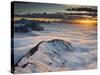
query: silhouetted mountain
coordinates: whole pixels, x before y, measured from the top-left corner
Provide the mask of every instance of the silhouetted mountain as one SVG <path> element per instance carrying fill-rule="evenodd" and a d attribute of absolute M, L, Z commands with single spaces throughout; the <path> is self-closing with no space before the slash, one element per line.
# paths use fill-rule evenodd
<path fill-rule="evenodd" d="M 20 26 L 15 26 L 15 32 L 29 32 L 33 30 L 39 30 L 37 31 L 42 30 L 45 29 L 43 27 L 39 25 L 39 23 L 34 22 L 24 19 L 18 21 L 17 22 L 19 25 Z M 25 24 L 22 26 L 20 24 L 21 24 Z"/>
<path fill-rule="evenodd" d="M 30 20 L 28 20 L 24 18 L 21 19 L 17 21 L 15 21 L 15 24 L 26 24 L 32 21 Z"/>

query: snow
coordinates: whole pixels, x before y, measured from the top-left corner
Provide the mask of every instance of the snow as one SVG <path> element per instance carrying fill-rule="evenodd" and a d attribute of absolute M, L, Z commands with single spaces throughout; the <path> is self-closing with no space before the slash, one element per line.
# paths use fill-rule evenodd
<path fill-rule="evenodd" d="M 63 23 L 54 23 L 46 24 L 41 23 L 41 26 L 43 26 L 45 30 L 43 31 L 34 31 L 26 33 L 15 33 L 14 44 L 14 59 L 15 57 L 14 63 L 15 63 L 23 56 L 32 48 L 36 46 L 39 42 L 44 41 L 38 48 L 38 51 L 33 55 L 28 58 L 24 57 L 19 63 L 19 66 L 15 68 L 15 73 L 23 73 L 40 72 L 48 72 L 52 71 L 73 70 L 90 69 L 95 69 L 97 66 L 97 37 L 96 26 L 92 27 L 88 27 L 82 26 Z M 52 42 L 48 43 L 46 42 L 55 39 L 60 39 L 65 41 L 71 44 L 71 47 L 68 43 L 66 47 L 65 44 L 67 43 L 61 41 L 57 42 Z M 29 62 L 26 66 L 25 68 L 20 67 L 26 63 Z M 70 51 L 66 51 L 67 48 Z"/>

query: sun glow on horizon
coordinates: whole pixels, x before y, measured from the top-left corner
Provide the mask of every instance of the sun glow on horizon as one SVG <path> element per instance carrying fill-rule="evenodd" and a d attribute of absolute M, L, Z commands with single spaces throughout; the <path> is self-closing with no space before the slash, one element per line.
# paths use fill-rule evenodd
<path fill-rule="evenodd" d="M 98 22 L 94 19 L 85 18 L 83 19 L 77 19 L 73 20 L 73 23 L 80 24 L 87 25 L 91 26 L 89 25 L 96 25 L 97 23 Z"/>

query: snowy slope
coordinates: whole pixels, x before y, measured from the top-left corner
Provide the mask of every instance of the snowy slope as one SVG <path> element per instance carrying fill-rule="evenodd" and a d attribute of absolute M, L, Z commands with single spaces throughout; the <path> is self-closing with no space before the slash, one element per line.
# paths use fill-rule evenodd
<path fill-rule="evenodd" d="M 88 55 L 90 54 L 86 52 L 85 51 L 81 53 L 82 52 L 78 53 L 80 52 L 73 47 L 72 46 L 70 43 L 63 40 L 58 39 L 54 39 L 52 40 L 46 41 L 42 41 L 40 42 L 23 56 L 16 64 L 15 67 L 15 73 L 23 73 L 38 72 L 48 72 L 55 71 L 70 70 L 74 70 L 74 69 L 76 70 L 80 68 L 81 69 L 88 69 L 87 66 L 89 64 L 85 64 L 85 63 L 89 63 L 89 61 L 94 60 L 92 55 Z M 86 58 L 88 59 L 85 58 L 88 57 L 92 59 L 90 59 Z"/>

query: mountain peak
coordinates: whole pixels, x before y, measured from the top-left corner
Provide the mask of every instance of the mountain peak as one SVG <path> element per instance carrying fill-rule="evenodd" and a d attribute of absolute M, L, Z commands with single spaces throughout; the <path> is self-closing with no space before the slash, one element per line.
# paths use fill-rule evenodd
<path fill-rule="evenodd" d="M 28 64 L 29 66 L 30 64 L 33 69 L 31 69 L 35 71 L 33 72 L 41 71 L 42 73 L 42 69 L 39 69 L 40 67 L 38 68 L 39 65 L 42 64 L 41 68 L 44 68 L 45 70 L 46 71 L 52 71 L 52 69 L 49 69 L 49 67 L 55 67 L 53 66 L 58 67 L 59 67 L 59 68 L 64 66 L 65 62 L 65 58 L 62 58 L 66 55 L 67 55 L 68 52 L 73 52 L 74 50 L 74 49 L 71 45 L 70 43 L 60 39 L 51 39 L 53 40 L 46 41 L 42 41 L 40 42 L 27 53 L 25 54 L 27 55 L 25 55 L 16 63 L 15 68 L 15 72 L 19 71 L 19 68 L 24 68 L 28 67 Z M 36 66 L 34 67 L 32 67 L 32 66 Z M 48 70 L 46 68 L 48 67 Z"/>

